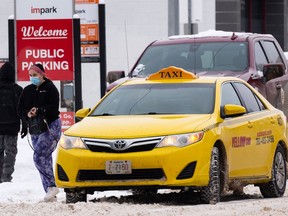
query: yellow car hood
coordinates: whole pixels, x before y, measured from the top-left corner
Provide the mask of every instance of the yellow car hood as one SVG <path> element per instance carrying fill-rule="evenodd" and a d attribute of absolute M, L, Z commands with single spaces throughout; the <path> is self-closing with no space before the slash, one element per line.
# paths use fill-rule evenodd
<path fill-rule="evenodd" d="M 84 137 L 109 139 L 120 138 L 131 138 L 142 137 L 159 136 L 173 134 L 193 132 L 195 128 L 206 121 L 210 119 L 211 115 L 207 114 L 205 115 L 153 115 L 149 116 L 145 115 L 137 116 L 107 116 L 87 117 L 83 119 L 68 129 L 65 133 L 65 135 Z"/>

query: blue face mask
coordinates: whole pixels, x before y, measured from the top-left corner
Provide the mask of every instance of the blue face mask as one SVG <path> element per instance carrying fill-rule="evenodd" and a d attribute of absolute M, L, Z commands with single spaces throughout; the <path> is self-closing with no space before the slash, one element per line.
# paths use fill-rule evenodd
<path fill-rule="evenodd" d="M 30 79 L 31 83 L 37 86 L 41 83 L 39 82 L 41 82 L 39 77 L 30 77 Z"/>

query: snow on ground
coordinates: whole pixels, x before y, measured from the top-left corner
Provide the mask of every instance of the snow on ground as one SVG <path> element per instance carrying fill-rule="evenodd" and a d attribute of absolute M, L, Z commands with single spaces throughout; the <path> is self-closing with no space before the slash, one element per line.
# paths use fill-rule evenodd
<path fill-rule="evenodd" d="M 197 216 L 203 215 L 208 216 L 216 215 L 227 216 L 242 216 L 251 215 L 255 216 L 282 215 L 288 215 L 288 189 L 283 198 L 269 199 L 265 199 L 261 196 L 258 188 L 253 186 L 246 186 L 245 191 L 246 195 L 243 197 L 228 196 L 221 202 L 215 205 L 206 205 L 188 202 L 184 199 L 180 200 L 177 199 L 177 194 L 164 191 L 156 198 L 145 196 L 142 197 L 132 196 L 129 191 L 115 191 L 99 192 L 92 195 L 88 195 L 88 203 L 65 204 L 65 192 L 61 188 L 57 202 L 49 203 L 41 202 L 45 194 L 42 187 L 39 175 L 34 166 L 32 158 L 33 151 L 29 146 L 27 139 L 19 139 L 18 148 L 18 152 L 13 181 L 10 183 L 0 183 L 0 216 L 68 216 L 75 215 L 88 216 L 92 215 L 103 216 L 158 216 L 186 216 L 190 215 Z"/>

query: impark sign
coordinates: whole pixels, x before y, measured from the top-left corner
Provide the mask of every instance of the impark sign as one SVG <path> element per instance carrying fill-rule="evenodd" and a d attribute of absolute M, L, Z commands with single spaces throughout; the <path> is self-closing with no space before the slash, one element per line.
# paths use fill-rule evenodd
<path fill-rule="evenodd" d="M 16 46 L 17 72 L 17 81 L 29 81 L 28 71 L 29 67 L 36 63 L 42 63 L 48 77 L 52 80 L 73 80 L 74 63 L 73 62 L 73 28 L 72 9 L 73 5 L 71 0 L 26 0 L 24 5 L 22 0 L 16 0 Z"/>

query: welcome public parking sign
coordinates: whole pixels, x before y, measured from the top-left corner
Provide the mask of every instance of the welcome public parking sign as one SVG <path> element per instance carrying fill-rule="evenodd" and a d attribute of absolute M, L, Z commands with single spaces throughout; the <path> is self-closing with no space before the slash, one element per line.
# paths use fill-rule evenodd
<path fill-rule="evenodd" d="M 29 81 L 28 68 L 35 63 L 42 63 L 47 75 L 52 80 L 73 80 L 73 73 L 74 69 L 73 58 L 73 21 L 72 17 L 73 13 L 73 0 L 24 0 L 26 1 L 16 0 L 15 14 L 16 22 L 16 46 L 17 72 L 17 81 Z"/>

